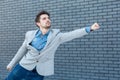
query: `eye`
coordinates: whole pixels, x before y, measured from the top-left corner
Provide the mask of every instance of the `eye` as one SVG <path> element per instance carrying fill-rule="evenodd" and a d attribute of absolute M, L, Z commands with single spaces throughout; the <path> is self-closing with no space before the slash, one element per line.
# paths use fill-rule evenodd
<path fill-rule="evenodd" d="M 43 20 L 46 20 L 46 18 L 43 18 Z"/>

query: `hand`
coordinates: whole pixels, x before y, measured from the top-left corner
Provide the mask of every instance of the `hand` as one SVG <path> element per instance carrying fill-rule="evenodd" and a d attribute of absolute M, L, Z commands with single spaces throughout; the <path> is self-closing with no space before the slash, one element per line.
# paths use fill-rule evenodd
<path fill-rule="evenodd" d="M 91 27 L 91 31 L 92 31 L 96 30 L 100 28 L 98 23 L 94 23 Z"/>
<path fill-rule="evenodd" d="M 9 71 L 11 71 L 12 68 L 9 66 L 8 66 L 5 68 Z"/>

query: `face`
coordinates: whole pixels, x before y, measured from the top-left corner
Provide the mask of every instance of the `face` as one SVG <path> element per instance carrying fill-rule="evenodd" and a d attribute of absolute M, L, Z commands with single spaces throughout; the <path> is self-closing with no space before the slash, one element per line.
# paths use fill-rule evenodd
<path fill-rule="evenodd" d="M 37 25 L 42 28 L 46 28 L 46 29 L 50 28 L 51 24 L 51 22 L 50 17 L 46 14 L 44 14 L 40 16 L 40 19 L 38 23 L 37 21 Z"/>

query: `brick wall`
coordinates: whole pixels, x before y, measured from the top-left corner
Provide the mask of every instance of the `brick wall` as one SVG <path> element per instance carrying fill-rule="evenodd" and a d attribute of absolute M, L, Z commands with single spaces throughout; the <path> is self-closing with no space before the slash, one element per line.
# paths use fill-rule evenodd
<path fill-rule="evenodd" d="M 37 28 L 34 23 L 34 20 L 37 13 L 41 10 L 46 10 L 51 13 L 52 27 L 55 28 L 60 28 L 62 32 L 65 32 L 84 27 L 89 26 L 95 22 L 99 23 L 101 27 L 101 29 L 91 33 L 81 38 L 75 39 L 71 41 L 64 44 L 60 45 L 55 55 L 55 75 L 47 77 L 45 77 L 45 80 L 120 80 L 120 26 L 119 28 L 120 22 L 120 1 L 118 0 L 50 0 L 15 0 L 1 0 L 0 3 L 0 80 L 4 80 L 4 79 L 8 73 L 7 69 L 6 71 L 6 66 L 16 53 L 18 49 L 22 43 L 24 39 L 24 35 L 26 31 L 34 29 L 38 29 Z"/>

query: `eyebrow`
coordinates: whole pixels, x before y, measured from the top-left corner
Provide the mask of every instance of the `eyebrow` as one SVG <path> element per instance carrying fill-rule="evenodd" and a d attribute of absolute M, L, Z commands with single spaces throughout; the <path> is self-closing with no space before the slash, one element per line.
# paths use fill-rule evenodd
<path fill-rule="evenodd" d="M 48 17 L 44 17 L 41 19 L 46 18 L 50 19 L 49 15 Z"/>

